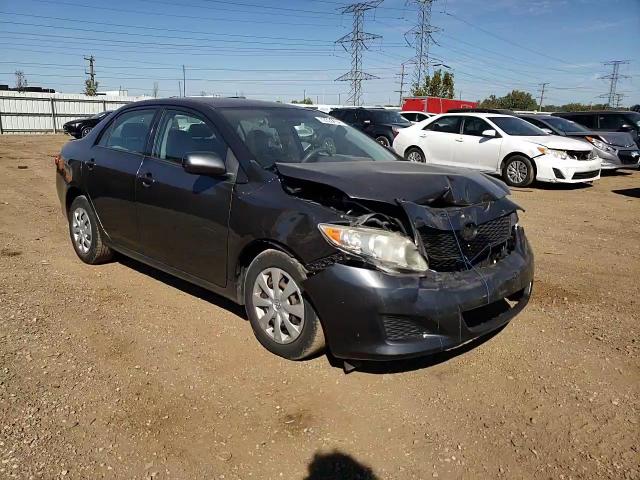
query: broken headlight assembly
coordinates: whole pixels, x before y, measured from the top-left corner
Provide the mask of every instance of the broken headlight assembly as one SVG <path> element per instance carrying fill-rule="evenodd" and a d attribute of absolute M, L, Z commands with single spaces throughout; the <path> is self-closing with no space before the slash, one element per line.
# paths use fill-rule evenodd
<path fill-rule="evenodd" d="M 329 224 L 319 224 L 318 228 L 326 240 L 341 251 L 357 256 L 374 265 L 381 270 L 390 273 L 413 272 L 425 272 L 428 268 L 427 260 L 420 254 L 414 242 L 409 237 L 397 232 L 367 227 L 354 227 L 345 225 Z"/>
<path fill-rule="evenodd" d="M 604 142 L 590 136 L 585 136 L 586 140 L 590 142 L 592 144 L 597 148 L 608 153 L 614 153 L 617 151 Z"/>

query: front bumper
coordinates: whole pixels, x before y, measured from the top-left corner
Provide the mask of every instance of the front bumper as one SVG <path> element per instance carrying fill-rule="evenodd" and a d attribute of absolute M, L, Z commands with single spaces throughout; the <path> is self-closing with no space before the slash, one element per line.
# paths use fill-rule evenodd
<path fill-rule="evenodd" d="M 454 348 L 493 331 L 505 325 L 526 306 L 530 297 L 534 271 L 533 254 L 522 229 L 519 229 L 515 248 L 510 255 L 491 266 L 460 272 L 447 273 L 431 272 L 424 276 L 412 275 L 391 275 L 379 271 L 340 264 L 335 264 L 308 278 L 303 285 L 323 324 L 325 336 L 332 354 L 337 358 L 359 360 L 385 360 L 395 358 L 407 358 L 431 354 Z M 504 300 L 508 297 L 516 301 L 511 306 Z"/>
<path fill-rule="evenodd" d="M 576 183 L 593 181 L 600 179 L 601 159 L 598 157 L 592 160 L 582 160 L 560 159 L 552 155 L 545 154 L 534 158 L 537 170 L 536 180 L 544 182 L 563 183 Z"/>

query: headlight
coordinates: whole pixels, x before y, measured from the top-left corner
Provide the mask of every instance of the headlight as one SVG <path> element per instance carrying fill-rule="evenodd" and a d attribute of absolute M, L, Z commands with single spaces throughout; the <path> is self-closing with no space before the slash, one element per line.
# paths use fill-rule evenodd
<path fill-rule="evenodd" d="M 427 262 L 418 250 L 415 244 L 406 236 L 396 232 L 392 232 L 374 228 L 362 227 L 354 227 L 331 224 L 319 224 L 318 228 L 329 243 L 344 252 L 358 256 L 370 262 L 382 270 L 388 272 L 399 272 L 403 271 L 424 272 L 429 268 Z"/>
<path fill-rule="evenodd" d="M 587 135 L 586 140 L 587 140 L 597 148 L 606 152 L 612 153 L 616 150 L 605 143 L 592 137 L 588 136 Z"/>

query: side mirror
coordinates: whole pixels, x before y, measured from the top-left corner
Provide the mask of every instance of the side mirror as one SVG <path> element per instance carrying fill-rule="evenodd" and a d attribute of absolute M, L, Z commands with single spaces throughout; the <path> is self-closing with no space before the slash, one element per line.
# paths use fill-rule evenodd
<path fill-rule="evenodd" d="M 497 137 L 498 135 L 497 131 L 493 129 L 487 129 L 482 132 L 482 136 L 485 137 Z"/>
<path fill-rule="evenodd" d="M 226 167 L 223 160 L 217 153 L 211 152 L 198 152 L 194 153 L 187 153 L 184 158 L 182 163 L 184 170 L 190 173 L 199 175 L 220 176 L 224 175 L 226 172 Z"/>
<path fill-rule="evenodd" d="M 362 123 L 367 126 L 371 124 L 371 120 L 367 119 L 364 119 Z"/>
<path fill-rule="evenodd" d="M 541 128 L 541 130 L 548 134 L 553 134 L 553 131 L 551 129 L 547 128 Z"/>
<path fill-rule="evenodd" d="M 629 131 L 633 129 L 632 125 L 628 124 L 623 124 L 620 128 L 621 131 Z"/>

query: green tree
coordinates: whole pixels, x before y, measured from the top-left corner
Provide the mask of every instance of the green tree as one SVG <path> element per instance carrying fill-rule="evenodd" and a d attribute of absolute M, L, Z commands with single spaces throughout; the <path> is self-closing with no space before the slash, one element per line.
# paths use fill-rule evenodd
<path fill-rule="evenodd" d="M 96 96 L 97 94 L 99 82 L 94 80 L 93 82 L 91 79 L 87 79 L 86 81 L 85 79 L 85 95 L 92 96 Z"/>
<path fill-rule="evenodd" d="M 436 70 L 430 80 L 430 82 L 428 85 L 427 92 L 427 96 L 440 97 L 442 92 L 442 74 L 441 70 Z"/>
<path fill-rule="evenodd" d="M 441 94 L 440 96 L 444 98 L 453 99 L 455 94 L 454 87 L 454 75 L 449 72 L 445 72 L 443 77 L 442 84 Z"/>
<path fill-rule="evenodd" d="M 299 104 L 312 105 L 313 103 L 312 99 L 308 97 L 301 100 L 292 100 L 291 103 L 295 104 Z"/>
<path fill-rule="evenodd" d="M 496 97 L 495 95 L 491 95 L 487 98 L 478 103 L 480 108 L 498 108 L 514 110 L 538 110 L 538 105 L 534 97 L 530 93 L 518 90 L 514 90 L 502 97 Z"/>

